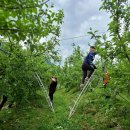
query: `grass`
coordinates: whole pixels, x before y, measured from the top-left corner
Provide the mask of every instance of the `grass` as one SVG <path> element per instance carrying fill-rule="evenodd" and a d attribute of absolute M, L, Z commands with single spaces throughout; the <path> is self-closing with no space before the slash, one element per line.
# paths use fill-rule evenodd
<path fill-rule="evenodd" d="M 22 108 L 22 109 L 16 111 L 15 109 L 3 109 L 0 113 L 0 130 L 39 130 L 58 130 L 62 129 L 67 130 L 71 127 L 72 130 L 80 130 L 80 126 L 77 123 L 69 121 L 68 118 L 68 113 L 69 111 L 68 104 L 70 100 L 69 98 L 71 98 L 63 91 L 65 90 L 59 90 L 61 91 L 57 91 L 54 96 L 54 105 L 55 111 L 54 113 L 50 111 L 50 110 L 47 103 L 45 101 L 44 97 L 40 98 L 41 102 L 39 101 L 37 101 L 41 104 L 39 105 L 40 107 L 42 102 L 44 104 L 42 108 L 41 106 L 40 108 L 35 106 L 35 107 Z"/>
<path fill-rule="evenodd" d="M 68 120 L 69 110 L 69 106 L 73 106 L 73 102 L 72 100 L 76 98 L 78 94 L 79 93 L 73 93 L 73 91 L 67 92 L 66 93 L 64 89 L 58 90 L 57 90 L 54 96 L 54 103 L 55 113 L 51 112 L 46 102 L 44 97 L 42 96 L 33 103 L 32 107 L 21 108 L 20 110 L 15 110 L 14 108 L 10 109 L 3 109 L 0 113 L 0 130 L 108 130 L 106 129 L 115 130 L 129 130 L 130 113 L 129 104 L 128 104 L 123 100 L 118 100 L 114 105 L 111 98 L 107 99 L 104 97 L 104 93 L 107 91 L 102 88 L 96 88 L 94 91 L 88 90 L 84 96 L 83 96 L 81 101 L 77 109 L 74 114 L 71 118 L 72 119 Z"/>

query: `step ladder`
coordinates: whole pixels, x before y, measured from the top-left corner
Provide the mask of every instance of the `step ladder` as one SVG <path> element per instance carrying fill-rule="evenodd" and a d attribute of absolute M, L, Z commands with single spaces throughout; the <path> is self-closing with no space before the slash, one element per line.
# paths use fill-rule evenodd
<path fill-rule="evenodd" d="M 82 90 L 79 94 L 77 98 L 74 102 L 74 104 L 70 111 L 68 119 L 72 118 L 71 117 L 75 112 L 81 99 L 82 95 L 86 92 L 87 88 L 91 85 L 92 79 L 93 75 L 94 77 L 95 72 L 96 71 L 94 71 L 90 78 L 88 80 L 85 84 Z M 93 77 L 93 79 L 94 79 L 94 78 Z"/>
<path fill-rule="evenodd" d="M 52 112 L 54 112 L 54 108 L 49 96 L 47 91 L 44 85 L 43 86 L 43 82 L 42 82 L 40 77 L 39 76 L 37 72 L 35 72 L 34 75 L 38 82 L 40 87 L 41 87 L 41 88 L 43 92 L 47 102 Z"/>

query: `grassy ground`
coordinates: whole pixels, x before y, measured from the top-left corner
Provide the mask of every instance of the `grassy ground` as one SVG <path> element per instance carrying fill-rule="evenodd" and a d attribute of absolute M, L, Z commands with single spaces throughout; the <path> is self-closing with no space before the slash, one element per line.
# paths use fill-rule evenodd
<path fill-rule="evenodd" d="M 39 106 L 25 108 L 18 110 L 17 111 L 12 108 L 13 109 L 3 109 L 0 113 L 0 130 L 39 130 L 63 130 L 61 129 L 67 130 L 71 128 L 71 130 L 80 130 L 81 128 L 81 126 L 76 122 L 75 122 L 68 120 L 69 109 L 68 107 L 70 99 L 69 95 L 62 90 L 59 90 L 55 93 L 54 98 L 54 103 L 55 113 L 51 112 L 43 96 L 41 99 L 40 98 L 38 102 L 39 102 Z M 40 105 L 43 104 L 45 105 Z"/>
<path fill-rule="evenodd" d="M 110 130 L 129 130 L 130 128 L 130 119 L 130 108 L 128 103 L 119 97 L 120 100 L 118 101 L 114 104 L 112 104 L 111 98 L 106 99 L 104 96 L 105 90 L 102 88 L 98 88 L 93 91 L 88 90 L 88 92 L 83 96 L 81 101 L 75 113 L 70 120 L 68 120 L 69 110 L 69 106 L 73 106 L 73 101 L 71 100 L 77 97 L 78 93 L 73 94 L 71 90 L 71 92 L 65 92 L 64 89 L 58 90 L 57 91 L 54 96 L 54 103 L 55 113 L 51 112 L 44 98 L 45 97 L 41 97 L 32 105 L 36 107 L 31 107 L 23 108 L 19 110 L 15 110 L 14 108 L 10 109 L 3 109 L 0 113 L 0 130 Z M 116 105 L 116 107 L 110 107 L 113 106 Z M 117 110 L 112 110 L 115 108 Z M 37 104 L 39 105 L 34 105 Z"/>

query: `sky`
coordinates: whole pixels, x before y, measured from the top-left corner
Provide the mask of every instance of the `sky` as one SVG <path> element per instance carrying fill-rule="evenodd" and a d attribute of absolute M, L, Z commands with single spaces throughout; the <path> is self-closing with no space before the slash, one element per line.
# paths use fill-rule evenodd
<path fill-rule="evenodd" d="M 87 52 L 89 47 L 88 44 L 89 42 L 92 46 L 94 42 L 94 41 L 90 39 L 90 36 L 86 33 L 90 30 L 90 26 L 93 30 L 98 30 L 100 34 L 107 31 L 107 25 L 109 21 L 109 15 L 104 11 L 99 11 L 99 9 L 101 5 L 101 0 L 50 0 L 50 2 L 53 2 L 56 10 L 61 9 L 63 9 L 64 13 L 64 18 L 63 20 L 64 22 L 61 27 L 60 45 L 59 49 L 61 50 L 60 52 L 61 56 L 62 54 L 63 60 L 67 57 L 72 53 L 72 44 L 75 43 L 75 44 L 80 46 L 82 51 L 86 53 Z M 79 38 L 67 40 L 63 40 L 63 39 L 67 39 L 72 37 L 83 36 L 83 35 L 87 35 L 87 36 Z"/>

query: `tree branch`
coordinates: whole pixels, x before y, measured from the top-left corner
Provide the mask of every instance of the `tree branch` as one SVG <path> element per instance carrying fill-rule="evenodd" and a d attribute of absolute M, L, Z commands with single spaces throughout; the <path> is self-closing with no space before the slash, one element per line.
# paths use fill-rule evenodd
<path fill-rule="evenodd" d="M 117 6 L 118 5 L 116 12 L 116 18 L 115 18 L 117 22 L 117 28 L 116 32 L 118 37 L 121 43 L 122 41 L 122 37 L 120 36 L 119 29 L 120 29 L 119 26 L 119 12 L 118 14 L 120 4 L 120 0 L 118 0 Z M 127 52 L 126 47 L 123 43 L 121 47 L 123 48 L 123 49 L 125 56 L 130 63 L 130 58 Z"/>
<path fill-rule="evenodd" d="M 34 6 L 30 6 L 22 7 L 22 5 L 16 6 L 18 7 L 14 6 L 6 7 L 2 5 L 0 5 L 1 8 L 10 9 L 24 9 L 35 8 L 45 4 L 50 1 L 48 0 L 39 5 Z"/>
<path fill-rule="evenodd" d="M 0 30 L 6 31 L 4 30 L 15 31 L 20 31 L 20 29 L 16 29 L 4 28 L 0 28 Z"/>

